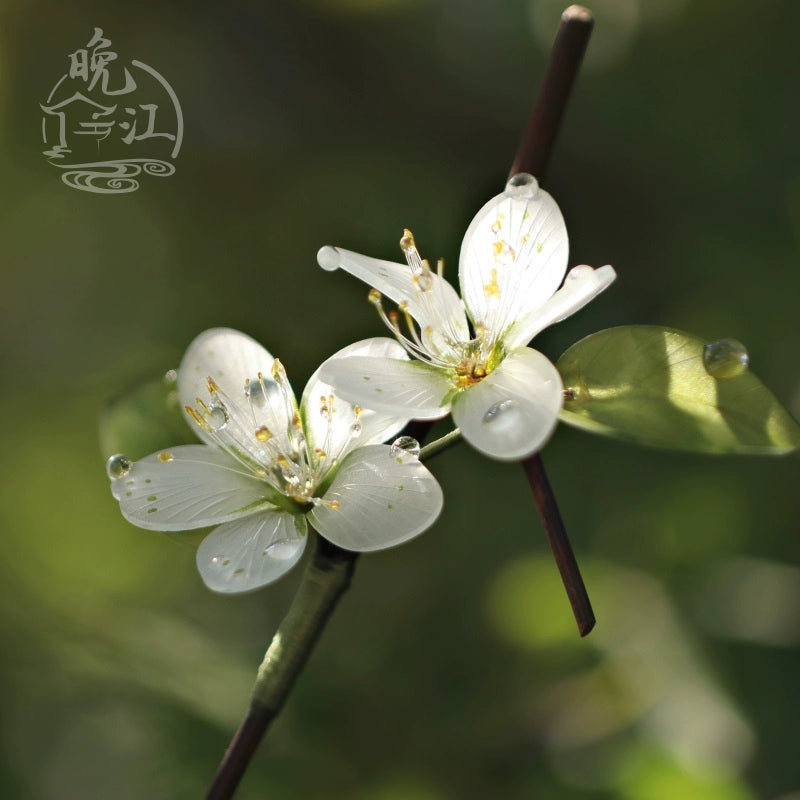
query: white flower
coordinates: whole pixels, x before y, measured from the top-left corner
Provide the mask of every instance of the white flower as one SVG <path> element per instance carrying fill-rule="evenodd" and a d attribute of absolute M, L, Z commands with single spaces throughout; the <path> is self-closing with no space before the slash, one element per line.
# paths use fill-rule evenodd
<path fill-rule="evenodd" d="M 420 256 L 408 229 L 400 242 L 408 265 L 374 259 L 327 245 L 318 252 L 319 265 L 328 270 L 342 268 L 376 288 L 369 295 L 403 347 L 419 361 L 373 356 L 356 356 L 324 364 L 320 374 L 346 399 L 385 413 L 406 413 L 420 419 L 437 419 L 451 412 L 466 441 L 485 454 L 503 460 L 521 459 L 537 451 L 552 433 L 563 403 L 563 386 L 556 368 L 543 354 L 525 346 L 540 330 L 573 314 L 608 286 L 616 276 L 612 267 L 577 266 L 570 271 L 559 290 L 567 267 L 568 239 L 564 220 L 553 198 L 527 173 L 511 177 L 504 192 L 486 203 L 470 224 L 460 249 L 459 276 L 463 302 L 442 275 L 442 262 L 435 273 Z M 381 293 L 395 301 L 406 319 L 408 334 L 401 332 L 397 312 L 383 312 Z"/>
<path fill-rule="evenodd" d="M 231 329 L 212 329 L 198 336 L 188 348 L 178 371 L 178 390 L 187 415 L 205 444 L 179 446 L 132 462 L 119 455 L 110 458 L 108 468 L 114 494 L 126 519 L 141 527 L 168 532 L 217 525 L 197 550 L 197 564 L 203 580 L 211 590 L 229 593 L 253 590 L 277 579 L 300 559 L 307 539 L 307 521 L 332 543 L 353 551 L 374 551 L 405 542 L 430 527 L 443 507 L 440 485 L 413 454 L 379 443 L 394 435 L 408 422 L 408 415 L 384 415 L 344 403 L 316 373 L 308 382 L 299 409 L 282 365 L 252 338 Z M 351 345 L 337 354 L 400 359 L 406 354 L 393 339 L 377 338 Z"/>

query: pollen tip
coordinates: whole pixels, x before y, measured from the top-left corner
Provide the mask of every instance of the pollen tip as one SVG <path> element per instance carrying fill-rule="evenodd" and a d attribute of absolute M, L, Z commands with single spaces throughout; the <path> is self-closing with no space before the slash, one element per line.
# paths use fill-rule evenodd
<path fill-rule="evenodd" d="M 338 249 L 332 246 L 324 246 L 317 252 L 317 259 L 319 266 L 328 271 L 336 271 L 340 266 L 341 259 Z"/>
<path fill-rule="evenodd" d="M 414 237 L 412 233 L 408 228 L 403 228 L 403 235 L 400 240 L 399 244 L 401 249 L 405 252 L 411 250 L 415 248 L 415 242 Z"/>

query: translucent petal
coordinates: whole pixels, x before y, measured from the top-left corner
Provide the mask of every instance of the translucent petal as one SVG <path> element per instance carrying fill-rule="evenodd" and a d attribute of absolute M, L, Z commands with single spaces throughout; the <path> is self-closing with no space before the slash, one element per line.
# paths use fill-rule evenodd
<path fill-rule="evenodd" d="M 280 511 L 269 511 L 224 524 L 212 531 L 199 546 L 196 556 L 198 569 L 204 582 L 211 590 L 222 593 L 239 593 L 255 590 L 276 580 L 288 571 L 302 556 L 307 540 L 307 525 L 304 516 Z"/>
<path fill-rule="evenodd" d="M 153 454 L 133 463 L 129 471 L 122 477 L 112 480 L 112 494 L 119 500 L 122 513 L 134 525 L 153 530 L 181 530 L 209 526 L 251 514 L 266 502 L 266 485 L 240 466 L 225 453 L 212 446 L 202 445 L 183 445 Z"/>
<path fill-rule="evenodd" d="M 538 450 L 550 436 L 556 425 L 563 400 L 562 382 L 555 367 L 544 355 L 530 348 L 520 348 L 507 356 L 497 369 L 481 382 L 457 395 L 453 402 L 452 415 L 465 440 L 484 454 L 500 460 L 515 460 L 525 458 Z"/>
<path fill-rule="evenodd" d="M 475 216 L 464 237 L 460 254 L 459 275 L 463 300 L 474 323 L 499 336 L 513 323 L 545 303 L 561 284 L 567 266 L 568 242 L 566 227 L 558 206 L 548 193 L 540 189 L 531 176 L 514 176 L 506 187 L 506 191 L 489 201 Z M 513 187 L 513 182 L 521 177 L 530 180 Z"/>
<path fill-rule="evenodd" d="M 444 278 L 431 271 L 426 280 L 428 286 L 423 290 L 415 280 L 409 265 L 376 259 L 337 247 L 325 246 L 318 252 L 319 265 L 328 270 L 341 268 L 378 290 L 382 294 L 399 304 L 406 304 L 410 315 L 419 323 L 424 343 L 435 352 L 446 355 L 452 352 L 451 343 L 468 341 L 470 337 L 467 322 L 462 303 L 457 293 Z"/>
<path fill-rule="evenodd" d="M 357 418 L 354 409 L 358 404 L 349 402 L 341 397 L 335 396 L 332 410 L 328 401 L 329 396 L 334 393 L 333 387 L 320 378 L 320 368 L 311 377 L 305 389 L 301 403 L 301 408 L 306 434 L 312 451 L 316 448 L 322 449 L 329 460 L 340 459 L 354 447 L 383 442 L 401 430 L 412 417 L 407 413 L 401 416 L 384 414 L 360 406 Z M 406 352 L 396 340 L 385 337 L 377 337 L 354 343 L 337 352 L 326 363 L 336 359 L 353 356 L 364 356 L 408 360 Z M 330 411 L 332 418 L 327 419 Z"/>
<path fill-rule="evenodd" d="M 403 361 L 399 359 L 357 356 L 326 361 L 320 369 L 320 378 L 333 385 L 337 395 L 349 401 L 385 414 L 400 415 L 421 419 L 435 419 L 445 416 L 449 409 L 449 396 L 453 386 L 446 372 L 418 361 Z"/>
<path fill-rule="evenodd" d="M 567 275 L 563 285 L 545 304 L 517 322 L 506 335 L 505 340 L 508 347 L 513 348 L 525 345 L 536 335 L 545 328 L 568 317 L 580 309 L 608 287 L 617 278 L 614 269 L 609 265 L 595 269 L 584 264 L 571 269 Z"/>
<path fill-rule="evenodd" d="M 437 519 L 443 504 L 442 491 L 434 477 L 418 460 L 415 456 L 405 452 L 394 453 L 389 445 L 373 445 L 353 451 L 344 461 L 324 497 L 324 504 L 316 507 L 309 513 L 309 520 L 323 536 L 335 544 L 346 549 L 362 552 L 384 549 L 409 540 L 426 530 Z"/>
<path fill-rule="evenodd" d="M 225 409 L 218 422 L 225 422 L 218 431 L 210 430 L 198 425 L 188 414 L 191 426 L 205 442 L 226 447 L 233 445 L 259 462 L 262 449 L 255 437 L 255 431 L 265 425 L 281 442 L 288 443 L 290 422 L 295 409 L 295 400 L 286 377 L 283 390 L 272 377 L 274 359 L 270 353 L 252 338 L 238 331 L 225 328 L 215 328 L 200 334 L 189 346 L 178 371 L 178 386 L 181 405 L 202 409 L 198 402 L 198 398 L 210 408 L 220 405 Z M 210 391 L 208 377 L 218 386 L 218 392 Z"/>

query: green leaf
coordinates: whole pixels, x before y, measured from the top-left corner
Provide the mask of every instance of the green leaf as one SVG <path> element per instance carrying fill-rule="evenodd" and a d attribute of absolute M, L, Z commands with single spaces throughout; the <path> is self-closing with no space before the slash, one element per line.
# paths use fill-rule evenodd
<path fill-rule="evenodd" d="M 703 358 L 704 340 L 677 330 L 655 326 L 624 326 L 601 331 L 586 337 L 567 350 L 557 362 L 567 395 L 561 417 L 565 423 L 590 431 L 650 446 L 707 453 L 784 454 L 800 447 L 800 427 L 767 387 L 745 367 L 740 374 L 716 379 L 705 368 Z"/>
<path fill-rule="evenodd" d="M 143 384 L 109 401 L 101 414 L 99 429 L 101 448 L 105 457 L 117 453 L 123 453 L 131 458 L 136 459 L 158 450 L 182 444 L 197 443 L 197 438 L 183 416 L 174 382 L 163 378 L 159 378 Z"/>

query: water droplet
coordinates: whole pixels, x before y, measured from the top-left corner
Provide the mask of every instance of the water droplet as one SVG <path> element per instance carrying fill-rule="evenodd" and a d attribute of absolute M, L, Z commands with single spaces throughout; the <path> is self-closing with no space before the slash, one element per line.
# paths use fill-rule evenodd
<path fill-rule="evenodd" d="M 340 265 L 340 256 L 337 249 L 331 246 L 324 246 L 318 251 L 317 258 L 318 264 L 324 269 L 328 271 L 334 271 L 338 269 Z"/>
<path fill-rule="evenodd" d="M 351 427 L 350 432 L 352 438 L 358 438 L 361 434 L 363 429 L 360 422 L 356 421 Z"/>
<path fill-rule="evenodd" d="M 737 340 L 730 338 L 726 338 L 706 344 L 703 349 L 703 363 L 708 374 L 717 379 L 724 380 L 739 376 L 747 370 L 749 362 L 749 355 L 744 345 Z"/>
<path fill-rule="evenodd" d="M 168 388 L 172 388 L 176 387 L 178 375 L 176 369 L 170 369 L 164 374 L 163 379 L 164 385 Z"/>
<path fill-rule="evenodd" d="M 507 399 L 493 404 L 485 413 L 482 420 L 483 424 L 491 427 L 497 434 L 511 432 L 518 426 L 521 415 L 518 404 L 513 399 Z"/>
<path fill-rule="evenodd" d="M 125 477 L 130 471 L 133 463 L 129 458 L 122 454 L 111 455 L 106 464 L 106 471 L 109 478 L 113 480 Z"/>
<path fill-rule="evenodd" d="M 581 283 L 594 273 L 595 271 L 593 267 L 586 265 L 579 265 L 572 268 L 567 274 L 564 281 L 565 286 L 574 282 Z"/>
<path fill-rule="evenodd" d="M 229 416 L 227 411 L 221 403 L 215 403 L 208 408 L 207 421 L 213 431 L 219 431 L 225 428 L 229 420 Z"/>
<path fill-rule="evenodd" d="M 506 185 L 505 192 L 508 196 L 534 198 L 538 192 L 538 183 L 534 176 L 528 173 L 520 173 L 511 177 Z"/>
<path fill-rule="evenodd" d="M 266 407 L 272 396 L 280 393 L 280 389 L 274 380 L 260 375 L 258 379 L 251 379 L 245 382 L 245 395 L 252 407 L 260 409 Z"/>
<path fill-rule="evenodd" d="M 276 560 L 289 560 L 296 556 L 298 552 L 302 547 L 304 543 L 303 539 L 284 539 L 275 542 L 270 545 L 263 551 L 263 555 Z"/>
<path fill-rule="evenodd" d="M 427 292 L 431 290 L 433 285 L 433 279 L 431 270 L 428 268 L 423 268 L 415 277 L 415 282 L 418 289 L 424 292 Z"/>
<path fill-rule="evenodd" d="M 411 436 L 401 436 L 394 440 L 391 446 L 391 455 L 394 457 L 405 455 L 410 455 L 413 457 L 418 457 L 420 453 L 421 449 L 419 442 Z"/>
<path fill-rule="evenodd" d="M 216 570 L 222 569 L 226 564 L 227 560 L 224 555 L 217 555 L 210 559 L 209 565 Z"/>

